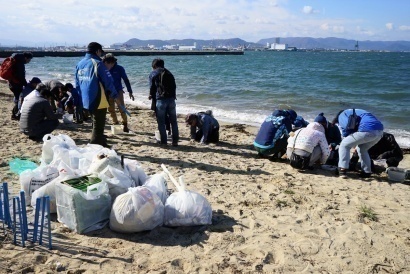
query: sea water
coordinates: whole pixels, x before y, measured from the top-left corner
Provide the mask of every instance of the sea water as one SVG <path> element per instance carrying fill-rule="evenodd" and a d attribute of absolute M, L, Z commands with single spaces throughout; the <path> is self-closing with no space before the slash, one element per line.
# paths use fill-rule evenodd
<path fill-rule="evenodd" d="M 408 120 L 410 115 L 410 53 L 386 52 L 278 52 L 269 51 L 255 52 L 247 51 L 242 55 L 209 55 L 199 56 L 195 55 L 177 56 L 117 56 L 118 63 L 124 67 L 129 78 L 134 92 L 135 101 L 125 100 L 130 104 L 149 107 L 151 103 L 148 99 L 149 89 L 148 77 L 153 59 L 159 57 L 165 60 L 165 66 L 175 75 L 177 87 L 177 113 L 183 113 L 212 110 L 217 119 L 238 123 L 258 125 L 275 109 L 293 109 L 307 120 L 312 122 L 316 115 L 323 111 L 328 120 L 332 120 L 339 110 L 350 108 L 360 108 L 371 112 L 385 125 L 385 131 L 393 133 L 401 146 L 410 148 L 410 124 Z M 75 66 L 82 57 L 45 57 L 33 59 L 26 67 L 27 79 L 37 75 L 42 81 L 54 79 L 75 84 L 74 77 Z"/>

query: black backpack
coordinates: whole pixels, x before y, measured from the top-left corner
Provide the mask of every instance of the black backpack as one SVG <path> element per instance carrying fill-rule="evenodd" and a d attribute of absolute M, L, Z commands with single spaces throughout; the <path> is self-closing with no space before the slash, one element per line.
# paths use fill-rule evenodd
<path fill-rule="evenodd" d="M 176 86 L 175 79 L 173 75 L 169 70 L 165 69 L 164 69 L 159 76 L 158 87 L 158 92 L 160 97 L 168 98 L 172 98 L 176 96 Z"/>

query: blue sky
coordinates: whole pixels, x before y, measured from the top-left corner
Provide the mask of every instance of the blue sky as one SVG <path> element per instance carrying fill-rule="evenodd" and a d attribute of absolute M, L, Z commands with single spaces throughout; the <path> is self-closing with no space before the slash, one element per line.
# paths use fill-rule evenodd
<path fill-rule="evenodd" d="M 126 41 L 132 38 L 145 39 L 214 39 L 241 38 L 251 43 L 264 38 L 285 37 L 313 37 L 317 38 L 334 37 L 358 40 L 387 41 L 410 40 L 410 0 L 282 0 L 166 0 L 151 1 L 131 0 L 38 0 L 34 1 L 20 0 L 0 0 L 0 4 L 3 8 L 0 20 L 0 45 L 84 45 L 91 41 L 96 41 L 106 45 Z"/>

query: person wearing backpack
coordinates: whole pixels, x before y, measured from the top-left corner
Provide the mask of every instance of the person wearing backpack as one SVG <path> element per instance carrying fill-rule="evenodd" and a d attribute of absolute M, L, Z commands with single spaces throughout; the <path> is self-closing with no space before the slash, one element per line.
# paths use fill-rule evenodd
<path fill-rule="evenodd" d="M 253 144 L 255 149 L 258 153 L 259 156 L 264 157 L 271 155 L 271 160 L 278 160 L 286 153 L 287 141 L 289 134 L 292 130 L 292 124 L 296 121 L 297 114 L 293 109 L 289 109 L 287 110 L 276 110 L 270 115 L 265 119 L 261 126 Z"/>
<path fill-rule="evenodd" d="M 23 87 L 27 85 L 25 69 L 25 65 L 29 63 L 33 59 L 33 54 L 30 52 L 26 52 L 22 53 L 13 53 L 10 58 L 6 58 L 3 62 L 1 68 L 2 70 L 0 75 L 6 77 L 9 84 L 9 88 L 12 92 L 14 96 L 14 106 L 12 111 L 11 120 L 18 120 L 18 110 L 19 112 L 18 104 L 20 95 L 23 90 Z M 10 65 L 6 67 L 6 64 Z"/>
<path fill-rule="evenodd" d="M 299 169 L 313 169 L 314 164 L 319 161 L 321 164 L 325 164 L 330 153 L 325 133 L 327 125 L 327 121 L 322 112 L 321 114 L 316 117 L 313 123 L 309 123 L 307 127 L 296 130 L 294 135 L 288 138 L 287 152 L 286 153 L 292 167 Z"/>
<path fill-rule="evenodd" d="M 152 61 L 152 71 L 149 76 L 150 88 L 150 94 L 149 99 L 156 99 L 156 105 L 155 105 L 158 128 L 161 137 L 160 144 L 165 145 L 167 144 L 166 124 L 167 115 L 171 124 L 172 132 L 172 145 L 178 147 L 179 135 L 176 112 L 176 86 L 175 79 L 171 72 L 164 67 L 164 60 L 157 58 Z"/>
<path fill-rule="evenodd" d="M 341 130 L 343 139 L 342 140 L 339 147 L 339 161 L 338 165 L 340 174 L 343 178 L 347 178 L 347 171 L 349 170 L 350 154 L 351 149 L 355 147 L 361 162 L 361 170 L 360 177 L 365 178 L 370 177 L 372 173 L 370 156 L 368 151 L 373 146 L 382 138 L 384 126 L 372 113 L 362 109 L 347 109 L 340 111 L 332 122 L 333 124 L 337 124 Z"/>

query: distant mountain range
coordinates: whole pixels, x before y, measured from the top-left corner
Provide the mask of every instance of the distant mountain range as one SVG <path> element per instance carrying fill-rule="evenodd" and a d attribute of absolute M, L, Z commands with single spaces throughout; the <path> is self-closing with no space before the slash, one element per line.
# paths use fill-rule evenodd
<path fill-rule="evenodd" d="M 401 51 L 410 51 L 410 41 L 359 41 L 332 37 L 328 38 L 295 37 L 294 37 L 289 38 L 280 38 L 279 42 L 283 44 L 288 44 L 289 47 L 295 47 L 298 49 L 323 49 L 354 50 L 357 41 L 360 50 Z M 183 39 L 161 40 L 142 40 L 134 38 L 122 43 L 116 43 L 119 44 L 125 44 L 138 47 L 145 47 L 149 45 L 152 45 L 156 47 L 162 47 L 168 45 L 178 45 L 191 46 L 196 42 L 198 48 L 207 47 L 230 47 L 235 48 L 240 46 L 244 46 L 250 48 L 261 48 L 266 47 L 267 43 L 274 43 L 278 38 L 268 38 L 259 40 L 257 43 L 249 42 L 239 38 L 203 40 L 197 39 Z"/>

